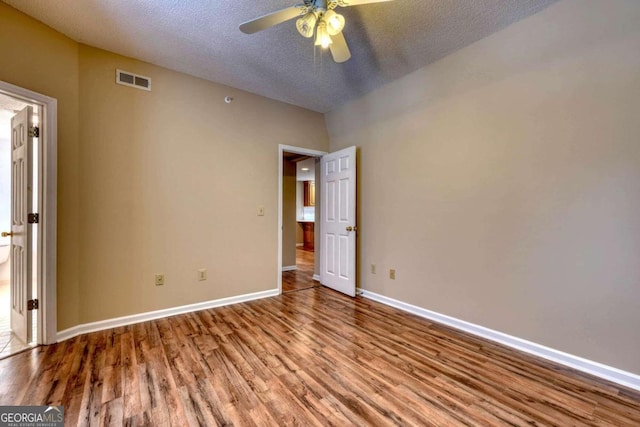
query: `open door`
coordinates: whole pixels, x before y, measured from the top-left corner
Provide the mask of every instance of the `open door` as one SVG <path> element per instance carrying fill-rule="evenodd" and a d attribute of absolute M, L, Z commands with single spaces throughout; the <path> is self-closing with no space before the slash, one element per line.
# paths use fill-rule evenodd
<path fill-rule="evenodd" d="M 28 304 L 32 293 L 32 259 L 30 252 L 32 245 L 32 232 L 29 222 L 29 215 L 32 211 L 32 166 L 33 162 L 32 149 L 33 143 L 32 124 L 33 108 L 28 106 L 11 118 L 12 132 L 11 142 L 12 146 L 11 221 L 11 251 L 10 260 L 11 276 L 10 280 L 11 294 L 11 327 L 14 334 L 25 343 L 29 343 L 32 339 L 31 335 L 32 327 Z"/>
<path fill-rule="evenodd" d="M 321 283 L 328 287 L 351 296 L 356 296 L 356 156 L 356 147 L 354 146 L 323 156 L 321 162 L 321 244 L 320 273 Z"/>

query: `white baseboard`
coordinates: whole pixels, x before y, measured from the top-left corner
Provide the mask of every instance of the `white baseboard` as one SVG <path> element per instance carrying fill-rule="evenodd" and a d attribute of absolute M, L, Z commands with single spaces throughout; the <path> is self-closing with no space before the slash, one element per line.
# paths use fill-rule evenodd
<path fill-rule="evenodd" d="M 573 355 L 522 339 L 471 323 L 419 307 L 362 289 L 361 290 L 362 296 L 416 315 L 469 333 L 510 347 L 575 369 L 616 383 L 640 391 L 640 375 L 638 375 Z"/>
<path fill-rule="evenodd" d="M 297 270 L 297 266 L 295 265 L 291 265 L 293 266 L 283 266 L 281 269 L 282 272 L 290 271 L 294 271 Z"/>
<path fill-rule="evenodd" d="M 130 325 L 156 319 L 197 311 L 249 301 L 280 295 L 277 289 L 269 290 L 208 301 L 176 307 L 143 313 L 110 319 L 78 325 L 58 332 L 57 335 L 57 341 L 63 341 L 79 335 L 122 326 Z"/>
<path fill-rule="evenodd" d="M 296 243 L 296 247 L 303 247 L 304 245 L 304 243 Z"/>
<path fill-rule="evenodd" d="M 312 276 L 312 280 L 320 282 L 320 275 L 315 274 Z"/>

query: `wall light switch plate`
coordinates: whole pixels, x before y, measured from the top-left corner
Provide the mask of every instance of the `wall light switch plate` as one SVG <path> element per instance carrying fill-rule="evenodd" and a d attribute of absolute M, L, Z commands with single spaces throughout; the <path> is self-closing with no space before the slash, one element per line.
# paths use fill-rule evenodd
<path fill-rule="evenodd" d="M 207 280 L 207 270 L 205 269 L 199 269 L 198 272 L 198 279 L 199 281 L 203 281 Z"/>
<path fill-rule="evenodd" d="M 396 276 L 396 270 L 394 269 L 390 269 L 389 272 L 389 278 L 393 280 L 395 280 Z"/>
<path fill-rule="evenodd" d="M 371 273 L 372 274 L 376 274 L 376 266 L 375 264 L 371 264 L 371 269 L 370 267 Z"/>
<path fill-rule="evenodd" d="M 258 211 L 257 215 L 260 216 L 264 216 L 265 214 L 265 210 L 264 206 L 258 206 Z"/>

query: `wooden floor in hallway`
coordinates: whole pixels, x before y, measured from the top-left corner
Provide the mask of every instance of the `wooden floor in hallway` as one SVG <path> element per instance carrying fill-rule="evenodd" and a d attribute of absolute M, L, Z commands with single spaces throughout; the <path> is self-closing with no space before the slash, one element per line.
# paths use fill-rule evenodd
<path fill-rule="evenodd" d="M 444 426 L 462 425 L 503 426 L 640 426 L 640 393 L 498 345 L 360 297 L 350 298 L 320 286 L 265 299 L 201 311 L 83 335 L 51 346 L 43 346 L 0 361 L 0 405 L 65 405 L 66 425 L 177 425 L 287 426 L 292 425 L 378 426 L 395 425 Z"/>
<path fill-rule="evenodd" d="M 313 249 L 309 249 L 302 247 L 296 247 L 296 264 L 297 270 L 282 272 L 282 291 L 283 293 L 305 289 L 316 286 L 319 286 L 319 282 L 313 281 L 315 253 Z"/>

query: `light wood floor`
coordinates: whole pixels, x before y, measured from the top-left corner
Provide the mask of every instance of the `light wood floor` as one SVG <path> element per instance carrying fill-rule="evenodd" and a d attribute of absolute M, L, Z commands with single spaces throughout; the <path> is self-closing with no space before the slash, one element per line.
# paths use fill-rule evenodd
<path fill-rule="evenodd" d="M 313 280 L 314 268 L 314 257 L 315 255 L 313 249 L 307 249 L 303 247 L 296 247 L 296 264 L 297 270 L 293 271 L 287 271 L 282 273 L 282 291 L 283 293 L 305 289 L 316 286 L 319 286 L 319 283 Z"/>
<path fill-rule="evenodd" d="M 38 348 L 0 361 L 0 405 L 23 404 L 64 404 L 66 425 L 236 425 L 240 426 L 333 425 L 409 425 L 432 426 L 469 425 L 640 426 L 640 394 L 430 322 L 360 297 L 351 299 L 320 286 L 267 299 L 197 312 L 85 335 L 50 346 Z"/>

